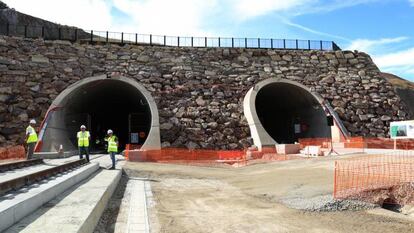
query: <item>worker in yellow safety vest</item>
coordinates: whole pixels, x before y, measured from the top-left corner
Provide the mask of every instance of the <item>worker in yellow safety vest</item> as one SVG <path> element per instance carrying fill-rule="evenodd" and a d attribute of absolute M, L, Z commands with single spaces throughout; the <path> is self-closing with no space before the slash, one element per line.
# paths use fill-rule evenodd
<path fill-rule="evenodd" d="M 90 136 L 91 138 L 89 131 L 86 131 L 86 126 L 84 125 L 83 124 L 80 128 L 81 131 L 77 132 L 78 145 L 79 151 L 79 155 L 80 159 L 83 159 L 83 154 L 85 154 L 87 162 L 89 162 L 89 146 Z"/>
<path fill-rule="evenodd" d="M 38 137 L 34 127 L 36 125 L 36 121 L 33 119 L 31 119 L 29 123 L 29 125 L 26 129 L 26 137 L 25 141 L 27 145 L 27 160 L 28 160 L 32 159 L 36 143 L 37 143 L 38 139 Z"/>
<path fill-rule="evenodd" d="M 110 156 L 112 163 L 112 167 L 109 169 L 115 169 L 115 155 L 117 154 L 118 150 L 118 139 L 114 134 L 113 136 L 113 131 L 109 129 L 107 132 L 108 136 L 104 139 L 108 142 L 108 145 L 107 150 Z"/>

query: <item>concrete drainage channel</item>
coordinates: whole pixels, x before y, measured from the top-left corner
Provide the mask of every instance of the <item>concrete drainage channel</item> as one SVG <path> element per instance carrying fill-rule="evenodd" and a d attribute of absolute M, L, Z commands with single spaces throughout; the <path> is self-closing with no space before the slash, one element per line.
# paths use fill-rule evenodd
<path fill-rule="evenodd" d="M 139 233 L 150 232 L 150 226 L 148 216 L 148 204 L 151 200 L 152 194 L 149 180 L 133 177 L 129 177 L 124 172 L 118 186 L 109 202 L 96 227 L 94 233 L 120 232 L 131 233 Z"/>
<path fill-rule="evenodd" d="M 0 232 L 49 232 L 53 233 L 72 232 L 149 232 L 149 226 L 147 210 L 147 196 L 150 189 L 149 181 L 122 176 L 122 170 L 107 170 L 109 160 L 104 156 L 97 156 L 89 163 L 83 163 L 76 167 L 72 166 L 77 163 L 73 158 L 45 162 L 41 161 L 35 161 L 9 166 L 14 168 L 4 167 L 0 175 L 0 182 L 10 182 L 11 178 L 19 180 L 27 180 L 22 177 L 38 177 L 41 173 L 43 180 L 33 179 L 27 179 L 28 183 L 23 188 L 21 182 L 10 191 L 0 197 Z M 53 175 L 47 173 L 56 170 L 61 172 Z M 60 170 L 62 166 L 69 169 Z M 118 166 L 122 166 L 122 161 Z"/>

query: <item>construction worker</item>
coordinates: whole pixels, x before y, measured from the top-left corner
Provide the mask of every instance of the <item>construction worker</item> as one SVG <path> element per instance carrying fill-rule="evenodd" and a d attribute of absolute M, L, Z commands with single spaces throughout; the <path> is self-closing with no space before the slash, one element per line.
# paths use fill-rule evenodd
<path fill-rule="evenodd" d="M 36 143 L 37 143 L 38 139 L 37 134 L 34 127 L 36 123 L 37 122 L 33 119 L 31 119 L 29 123 L 29 125 L 26 129 L 26 137 L 25 141 L 27 145 L 27 160 L 28 160 L 32 159 Z"/>
<path fill-rule="evenodd" d="M 81 125 L 80 130 L 82 130 L 77 133 L 78 145 L 79 151 L 79 155 L 80 159 L 83 159 L 83 153 L 84 155 L 85 153 L 87 162 L 89 162 L 89 147 L 90 135 L 89 131 L 86 131 L 86 127 L 85 125 Z"/>
<path fill-rule="evenodd" d="M 112 167 L 109 169 L 115 169 L 115 155 L 117 154 L 118 150 L 118 139 L 114 134 L 113 136 L 113 131 L 109 129 L 107 132 L 108 136 L 104 139 L 108 142 L 108 145 L 107 150 L 109 154 L 112 161 Z"/>

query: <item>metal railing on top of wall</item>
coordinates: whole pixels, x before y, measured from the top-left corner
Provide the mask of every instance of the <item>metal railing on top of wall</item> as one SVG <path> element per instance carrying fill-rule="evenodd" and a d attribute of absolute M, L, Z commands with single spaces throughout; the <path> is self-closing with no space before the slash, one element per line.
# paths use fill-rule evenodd
<path fill-rule="evenodd" d="M 311 50 L 318 50 L 335 51 L 341 49 L 334 41 L 311 40 L 289 39 L 274 39 L 252 38 L 204 37 L 187 37 L 158 35 L 104 31 L 84 30 L 66 26 L 58 27 L 50 27 L 22 25 L 2 24 L 0 27 L 0 34 L 10 36 L 19 36 L 27 38 L 43 38 L 47 40 L 58 40 L 81 41 L 94 43 L 98 42 L 109 43 L 132 44 L 166 46 L 189 47 L 207 47 L 240 48 L 253 48 L 276 49 Z"/>

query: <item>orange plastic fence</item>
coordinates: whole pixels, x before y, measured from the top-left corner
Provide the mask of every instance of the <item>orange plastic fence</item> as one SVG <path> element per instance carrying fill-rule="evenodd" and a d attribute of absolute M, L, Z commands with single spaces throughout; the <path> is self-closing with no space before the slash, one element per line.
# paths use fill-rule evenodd
<path fill-rule="evenodd" d="M 225 151 L 221 150 L 192 150 L 181 148 L 165 148 L 161 150 L 144 150 L 134 151 L 132 150 L 128 152 L 128 157 L 129 161 L 153 162 L 192 163 L 190 162 L 204 163 L 215 163 L 226 162 L 230 163 L 241 162 L 246 160 L 246 151 L 242 150 Z"/>
<path fill-rule="evenodd" d="M 394 149 L 394 140 L 389 138 L 372 138 L 356 137 L 352 137 L 343 141 L 344 148 L 363 149 L 369 148 L 374 149 Z M 321 148 L 330 148 L 330 142 L 331 144 L 330 138 L 304 138 L 298 140 L 300 144 L 302 149 L 307 146 L 321 146 Z M 414 150 L 414 139 L 397 139 L 396 142 L 396 149 L 403 150 Z"/>
<path fill-rule="evenodd" d="M 365 141 L 363 137 L 354 137 L 347 139 L 344 143 L 344 147 L 347 148 L 366 148 Z"/>
<path fill-rule="evenodd" d="M 199 149 L 191 150 L 180 148 L 164 148 L 160 150 L 133 150 L 125 151 L 125 154 L 128 154 L 128 161 L 139 162 L 147 162 L 170 163 L 207 166 L 215 166 L 219 164 L 229 164 L 235 166 L 245 166 L 256 162 L 277 161 L 281 161 L 297 159 L 304 159 L 303 157 L 291 155 L 282 155 L 276 154 L 276 151 L 274 147 L 265 148 L 261 151 L 253 150 L 207 150 Z"/>
<path fill-rule="evenodd" d="M 13 159 L 22 159 L 26 157 L 25 152 L 25 150 L 23 146 L 14 146 L 10 147 L 0 148 L 0 160 Z"/>
<path fill-rule="evenodd" d="M 321 148 L 328 148 L 330 147 L 331 139 L 329 138 L 302 138 L 298 140 L 302 150 L 304 148 L 307 146 L 321 146 Z"/>
<path fill-rule="evenodd" d="M 345 144 L 345 148 L 367 148 L 388 149 L 394 149 L 394 140 L 389 138 L 369 138 L 357 137 L 354 137 L 347 139 L 344 144 Z M 396 141 L 396 149 L 409 150 L 413 150 L 414 148 L 414 139 L 399 139 L 397 140 Z"/>
<path fill-rule="evenodd" d="M 335 161 L 334 190 L 334 197 L 337 199 L 355 199 L 372 202 L 379 204 L 381 198 L 387 197 L 391 197 L 398 203 L 403 204 L 414 203 L 414 194 L 412 185 L 414 181 L 414 151 L 402 151 L 381 155 L 374 155 Z"/>

